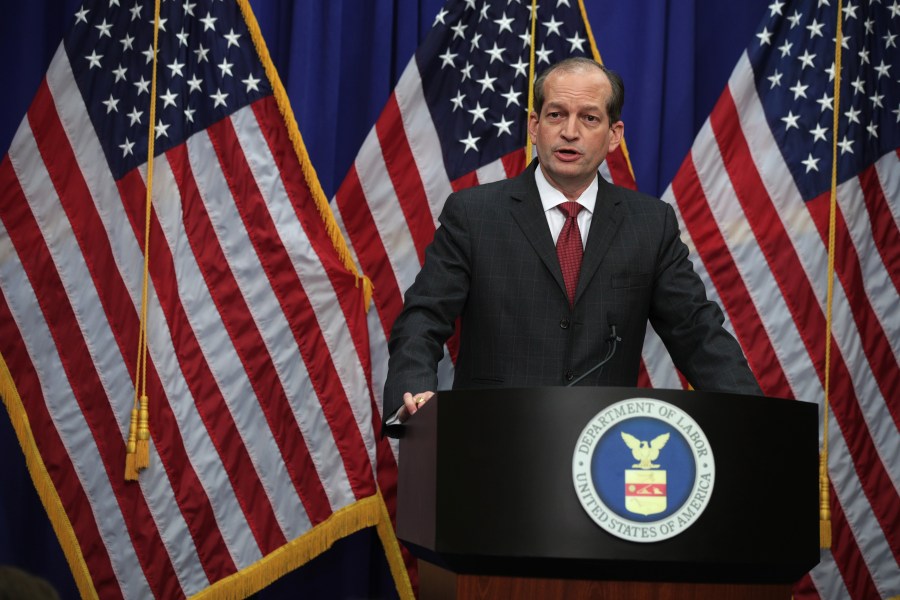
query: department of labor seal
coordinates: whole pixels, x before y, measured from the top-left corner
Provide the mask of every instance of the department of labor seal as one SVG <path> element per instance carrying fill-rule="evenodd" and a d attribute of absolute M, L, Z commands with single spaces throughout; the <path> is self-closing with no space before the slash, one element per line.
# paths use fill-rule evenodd
<path fill-rule="evenodd" d="M 620 538 L 641 543 L 660 541 L 673 537 L 693 525 L 709 503 L 715 481 L 715 467 L 712 449 L 702 429 L 685 411 L 664 401 L 647 398 L 634 398 L 618 402 L 604 409 L 592 418 L 579 436 L 573 456 L 573 481 L 576 493 L 585 511 L 601 528 Z"/>

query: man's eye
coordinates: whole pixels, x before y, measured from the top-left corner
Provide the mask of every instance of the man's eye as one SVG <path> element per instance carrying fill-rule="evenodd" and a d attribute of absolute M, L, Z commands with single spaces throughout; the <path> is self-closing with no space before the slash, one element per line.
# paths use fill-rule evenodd
<path fill-rule="evenodd" d="M 585 115 L 585 120 L 589 122 L 596 122 L 600 120 L 595 116 L 591 115 L 587 115 L 586 117 Z"/>

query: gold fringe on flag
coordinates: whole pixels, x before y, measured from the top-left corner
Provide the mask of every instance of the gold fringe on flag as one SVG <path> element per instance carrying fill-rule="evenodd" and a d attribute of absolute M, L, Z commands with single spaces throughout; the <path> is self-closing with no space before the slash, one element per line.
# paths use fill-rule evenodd
<path fill-rule="evenodd" d="M 324 224 L 333 246 L 346 269 L 356 277 L 358 289 L 361 283 L 365 311 L 369 310 L 373 295 L 373 284 L 367 276 L 360 274 L 353 260 L 346 242 L 335 219 L 329 202 L 322 189 L 315 170 L 309 158 L 286 92 L 269 54 L 262 35 L 248 0 L 238 0 L 238 4 L 243 15 L 254 45 L 272 87 L 278 108 L 283 118 L 309 190 Z"/>
<path fill-rule="evenodd" d="M 29 419 L 4 358 L 0 353 L 0 396 L 5 406 L 25 458 L 27 468 L 38 495 L 51 523 L 72 574 L 80 596 L 85 599 L 93 600 L 98 598 L 98 594 L 94 586 L 78 541 L 71 523 L 37 446 Z"/>
<path fill-rule="evenodd" d="M 819 468 L 820 520 L 820 548 L 831 549 L 832 539 L 832 530 L 830 508 L 830 482 L 828 472 L 828 426 L 830 407 L 831 351 L 835 257 L 835 237 L 837 202 L 837 144 L 839 117 L 842 55 L 841 45 L 842 41 L 842 0 L 838 0 L 836 8 L 835 66 L 833 120 L 832 161 L 829 212 L 827 284 L 825 346 L 825 378 L 823 412 L 823 437 Z"/>

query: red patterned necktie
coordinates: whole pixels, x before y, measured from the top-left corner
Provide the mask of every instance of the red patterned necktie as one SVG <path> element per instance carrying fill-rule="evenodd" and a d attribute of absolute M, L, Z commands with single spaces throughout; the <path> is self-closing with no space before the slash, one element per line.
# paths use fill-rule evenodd
<path fill-rule="evenodd" d="M 583 207 L 576 202 L 565 202 L 556 206 L 564 215 L 566 219 L 557 241 L 557 252 L 570 305 L 574 306 L 575 293 L 581 264 L 583 256 L 583 247 L 581 235 L 577 222 L 577 215 Z"/>

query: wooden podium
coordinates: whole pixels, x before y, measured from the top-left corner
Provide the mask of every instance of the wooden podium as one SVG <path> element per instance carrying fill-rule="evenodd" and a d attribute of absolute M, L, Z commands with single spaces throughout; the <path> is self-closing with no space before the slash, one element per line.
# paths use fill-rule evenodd
<path fill-rule="evenodd" d="M 729 599 L 790 598 L 791 585 L 818 563 L 818 437 L 817 406 L 804 402 L 727 394 L 648 389 L 576 387 L 445 391 L 423 406 L 401 429 L 397 529 L 399 539 L 419 558 L 420 598 L 708 598 Z M 573 480 L 573 456 L 584 428 L 602 411 L 617 402 L 637 398 L 661 400 L 688 414 L 705 434 L 715 462 L 715 484 L 701 514 L 687 529 L 668 539 L 644 543 L 616 537 L 595 522 L 581 505 Z"/>

